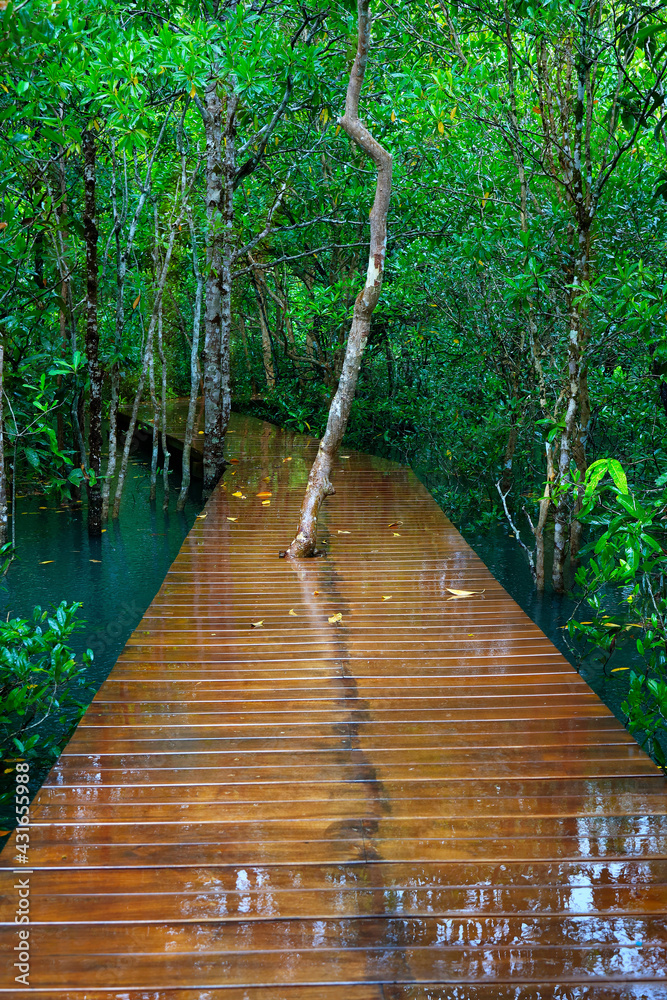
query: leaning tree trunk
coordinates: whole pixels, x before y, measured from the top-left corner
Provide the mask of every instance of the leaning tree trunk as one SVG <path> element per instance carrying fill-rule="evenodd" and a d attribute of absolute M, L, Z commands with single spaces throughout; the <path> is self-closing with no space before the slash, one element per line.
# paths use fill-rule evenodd
<path fill-rule="evenodd" d="M 299 558 L 316 554 L 317 514 L 324 499 L 335 492 L 331 482 L 332 465 L 346 429 L 363 354 L 369 336 L 371 317 L 380 297 L 386 252 L 387 220 L 391 188 L 392 158 L 374 138 L 358 117 L 358 106 L 369 54 L 371 25 L 370 0 L 358 0 L 358 45 L 348 84 L 344 117 L 338 121 L 349 136 L 373 161 L 378 169 L 375 196 L 370 218 L 370 250 L 366 284 L 357 297 L 342 370 L 336 393 L 331 403 L 326 430 L 309 476 L 296 536 L 287 551 L 288 555 Z"/>
<path fill-rule="evenodd" d="M 95 139 L 91 129 L 86 129 L 83 138 L 84 166 L 84 230 L 86 249 L 86 270 L 87 280 L 86 303 L 86 351 L 90 386 L 89 409 L 89 435 L 88 530 L 91 536 L 100 536 L 102 527 L 102 496 L 100 483 L 102 440 L 101 411 L 102 395 L 102 373 L 99 356 L 98 301 L 98 275 L 97 252 L 98 231 L 95 219 L 96 212 Z"/>

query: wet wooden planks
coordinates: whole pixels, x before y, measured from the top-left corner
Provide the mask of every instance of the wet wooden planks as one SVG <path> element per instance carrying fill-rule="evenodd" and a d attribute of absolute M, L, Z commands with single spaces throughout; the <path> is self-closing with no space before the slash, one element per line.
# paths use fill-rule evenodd
<path fill-rule="evenodd" d="M 362 455 L 343 456 L 321 525 L 328 557 L 296 564 L 277 558 L 292 536 L 315 441 L 235 416 L 228 445 L 234 463 L 185 543 L 155 599 L 33 804 L 31 836 L 31 993 L 73 1000 L 377 1000 L 472 1000 L 580 997 L 636 1000 L 664 996 L 667 890 L 667 795 L 663 776 L 534 624 L 525 616 L 466 545 L 409 470 Z M 1 904 L 3 951 L 9 955 L 15 942 L 13 873 L 5 871 Z M 2 971 L 1 992 L 14 995 L 9 962 Z M 14 863 L 11 843 L 1 858 L 7 868 Z M 478 592 L 457 598 L 454 589 Z"/>

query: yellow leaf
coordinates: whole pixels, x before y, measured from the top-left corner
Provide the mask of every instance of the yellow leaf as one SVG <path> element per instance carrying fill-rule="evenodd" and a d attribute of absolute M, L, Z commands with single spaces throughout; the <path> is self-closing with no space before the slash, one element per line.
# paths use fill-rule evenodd
<path fill-rule="evenodd" d="M 139 294 L 133 302 L 132 305 L 132 309 L 135 310 L 139 303 L 140 302 L 141 294 Z"/>
<path fill-rule="evenodd" d="M 289 456 L 285 458 L 284 457 L 283 462 L 288 462 L 292 461 L 292 457 L 290 456 Z"/>
<path fill-rule="evenodd" d="M 235 517 L 229 517 L 228 515 L 227 519 L 228 521 L 235 522 L 239 519 Z"/>
<path fill-rule="evenodd" d="M 450 600 L 456 598 L 462 598 L 484 593 L 484 590 L 480 591 L 475 591 L 463 590 L 452 588 L 446 588 L 449 593 L 453 595 L 453 597 L 448 599 Z"/>
<path fill-rule="evenodd" d="M 349 459 L 350 457 L 350 455 L 340 455 L 339 457 L 342 459 Z"/>
<path fill-rule="evenodd" d="M 194 98 L 196 95 L 196 89 L 194 83 L 191 88 L 190 95 L 191 98 Z"/>
<path fill-rule="evenodd" d="M 350 534 L 352 533 L 348 530 L 340 530 L 340 529 L 336 532 L 339 534 Z"/>
<path fill-rule="evenodd" d="M 611 673 L 623 671 L 626 671 L 630 669 L 629 667 L 619 667 L 617 668 L 612 668 Z"/>
<path fill-rule="evenodd" d="M 451 120 L 454 120 L 457 111 L 457 107 L 456 106 L 449 112 L 449 116 Z"/>
<path fill-rule="evenodd" d="M 328 121 L 330 116 L 328 110 L 325 106 L 320 114 L 320 119 L 325 126 Z"/>
<path fill-rule="evenodd" d="M 14 768 L 8 768 L 3 771 L 4 774 L 12 773 L 14 770 Z"/>
<path fill-rule="evenodd" d="M 394 529 L 392 528 L 396 528 L 399 526 L 403 523 L 401 519 L 397 521 L 389 523 L 388 527 Z"/>
<path fill-rule="evenodd" d="M 383 601 L 387 601 L 391 599 L 393 595 L 383 595 L 382 598 Z"/>
<path fill-rule="evenodd" d="M 263 481 L 268 483 L 271 481 L 271 477 L 269 476 L 265 476 L 263 479 Z"/>
<path fill-rule="evenodd" d="M 320 592 L 316 590 L 316 591 L 313 592 L 313 596 L 318 596 Z"/>
<path fill-rule="evenodd" d="M 266 506 L 271 504 L 271 501 L 269 500 L 263 500 L 262 503 L 262 505 Z"/>
<path fill-rule="evenodd" d="M 392 123 L 396 121 L 396 115 L 394 111 L 392 111 L 391 116 L 391 121 Z"/>
<path fill-rule="evenodd" d="M 54 562 L 54 560 L 50 559 L 52 560 L 45 560 L 40 562 L 41 565 L 49 564 Z"/>
<path fill-rule="evenodd" d="M 289 616 L 298 617 L 298 616 L 294 610 L 295 609 L 290 609 L 289 613 L 288 611 Z"/>
<path fill-rule="evenodd" d="M 233 493 L 232 496 L 241 498 L 243 495 L 241 491 L 237 491 Z"/>
<path fill-rule="evenodd" d="M 438 130 L 440 134 L 444 134 L 444 125 L 442 121 L 438 121 Z"/>
<path fill-rule="evenodd" d="M 256 628 L 263 627 L 263 620 L 259 620 L 259 621 L 253 623 L 252 622 L 250 627 L 252 628 Z"/>
<path fill-rule="evenodd" d="M 393 531 L 393 536 L 396 537 L 401 537 L 400 533 L 394 532 Z"/>
<path fill-rule="evenodd" d="M 199 435 L 203 435 L 205 432 L 202 430 L 198 431 L 198 433 Z"/>
<path fill-rule="evenodd" d="M 272 493 L 269 491 L 264 491 L 256 494 L 257 497 L 262 498 L 267 498 L 272 496 Z"/>
<path fill-rule="evenodd" d="M 204 514 L 197 515 L 198 520 L 199 519 L 203 519 L 207 517 L 207 513 L 202 513 Z"/>
<path fill-rule="evenodd" d="M 101 563 L 101 560 L 91 558 L 89 561 L 92 563 Z"/>
<path fill-rule="evenodd" d="M 338 613 L 328 618 L 329 623 L 337 623 L 342 621 L 342 613 Z"/>
<path fill-rule="evenodd" d="M 335 136 L 337 136 L 339 134 L 340 130 L 340 126 L 337 126 L 335 132 Z"/>

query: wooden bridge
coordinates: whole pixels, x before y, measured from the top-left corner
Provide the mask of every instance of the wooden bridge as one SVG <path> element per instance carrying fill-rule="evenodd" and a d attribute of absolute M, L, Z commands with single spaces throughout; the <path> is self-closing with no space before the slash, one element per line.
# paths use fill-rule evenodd
<path fill-rule="evenodd" d="M 633 1000 L 666 996 L 667 798 L 664 777 L 554 647 L 497 583 L 409 470 L 359 453 L 340 457 L 336 486 L 321 522 L 328 556 L 296 565 L 277 556 L 291 539 L 316 441 L 236 416 L 228 443 L 234 464 L 191 531 L 155 599 L 32 805 L 30 836 L 30 988 L 14 984 L 16 883 L 26 872 L 3 871 L 1 993 L 64 1000 L 408 1000 Z M 1 857 L 6 870 L 17 866 L 11 841 Z"/>

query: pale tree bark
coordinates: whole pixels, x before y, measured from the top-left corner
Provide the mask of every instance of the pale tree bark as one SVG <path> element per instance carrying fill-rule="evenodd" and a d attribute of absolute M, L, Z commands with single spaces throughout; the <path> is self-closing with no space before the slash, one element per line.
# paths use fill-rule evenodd
<path fill-rule="evenodd" d="M 208 228 L 204 358 L 204 410 L 205 414 L 204 457 L 204 486 L 208 491 L 214 487 L 224 470 L 224 442 L 231 406 L 229 356 L 229 337 L 231 325 L 231 245 L 234 217 L 233 192 L 236 169 L 235 143 L 238 96 L 231 90 L 226 95 L 225 127 L 223 132 L 223 101 L 218 92 L 222 85 L 215 72 L 207 87 L 202 111 L 206 140 L 206 197 Z"/>
<path fill-rule="evenodd" d="M 270 329 L 268 323 L 266 290 L 263 276 L 260 269 L 254 266 L 255 263 L 249 253 L 248 257 L 251 263 L 253 284 L 258 305 L 258 317 L 261 334 L 263 366 L 268 390 L 271 392 L 275 389 L 276 383 L 275 369 L 273 361 L 273 353 Z"/>
<path fill-rule="evenodd" d="M 122 212 L 118 212 L 117 191 L 118 164 L 113 140 L 111 147 L 111 192 L 113 219 L 113 232 L 116 248 L 116 299 L 114 343 L 116 356 L 111 366 L 110 376 L 111 384 L 111 394 L 109 414 L 109 451 L 105 479 L 102 489 L 102 519 L 107 520 L 112 480 L 115 473 L 117 458 L 118 412 L 120 392 L 120 369 L 118 357 L 121 351 L 124 326 L 124 294 L 127 269 L 142 212 L 152 189 L 152 169 L 175 103 L 174 98 L 164 119 L 146 167 L 145 177 L 142 182 L 135 165 L 135 178 L 139 194 L 124 244 L 121 240 L 121 231 L 126 219 L 128 203 L 127 166 L 125 153 L 123 157 L 125 184 Z"/>
<path fill-rule="evenodd" d="M 351 139 L 376 164 L 377 176 L 375 196 L 370 216 L 370 249 L 366 285 L 357 296 L 341 376 L 330 408 L 326 431 L 320 443 L 317 456 L 311 470 L 301 510 L 297 533 L 286 554 L 298 558 L 316 555 L 318 513 L 325 498 L 335 492 L 331 481 L 332 467 L 347 425 L 363 354 L 369 336 L 371 317 L 381 293 L 386 253 L 387 221 L 391 190 L 392 158 L 374 138 L 358 116 L 359 101 L 369 54 L 371 29 L 370 0 L 357 0 L 358 32 L 357 52 L 350 74 L 346 98 L 345 115 L 338 121 Z"/>
<path fill-rule="evenodd" d="M 158 318 L 157 335 L 158 354 L 161 365 L 161 410 L 160 414 L 161 436 L 161 444 L 163 456 L 163 509 L 167 511 L 169 504 L 169 480 L 168 480 L 170 460 L 167 438 L 166 413 L 167 389 L 167 367 L 164 349 L 163 328 L 163 302 L 161 302 Z"/>
<path fill-rule="evenodd" d="M 84 232 L 86 248 L 86 352 L 90 387 L 89 411 L 88 466 L 89 471 L 88 488 L 88 531 L 91 536 L 100 536 L 102 527 L 102 498 L 100 481 L 102 440 L 101 411 L 103 374 L 99 356 L 98 301 L 98 271 L 97 254 L 98 232 L 96 220 L 96 146 L 93 132 L 88 128 L 83 135 L 84 169 Z"/>
<path fill-rule="evenodd" d="M 132 441 L 138 418 L 138 413 L 144 386 L 151 362 L 153 350 L 153 341 L 175 240 L 178 231 L 181 215 L 178 220 L 172 226 L 163 261 L 162 268 L 155 291 L 153 308 L 147 334 L 142 366 L 136 391 L 129 426 L 126 434 L 114 499 L 112 514 L 113 518 L 118 518 L 127 470 Z"/>
<path fill-rule="evenodd" d="M 182 475 L 181 486 L 177 503 L 177 510 L 183 510 L 189 490 L 191 475 L 191 449 L 195 426 L 195 418 L 200 377 L 200 372 L 198 361 L 203 293 L 203 279 L 199 266 L 198 254 L 196 242 L 196 233 L 191 211 L 188 211 L 188 219 L 192 243 L 193 269 L 196 285 L 193 320 L 190 373 L 190 393 L 182 459 Z"/>

